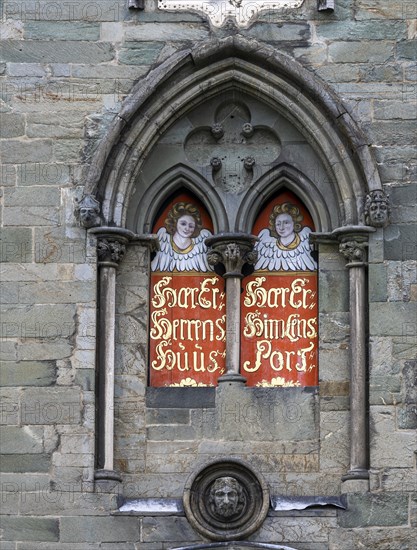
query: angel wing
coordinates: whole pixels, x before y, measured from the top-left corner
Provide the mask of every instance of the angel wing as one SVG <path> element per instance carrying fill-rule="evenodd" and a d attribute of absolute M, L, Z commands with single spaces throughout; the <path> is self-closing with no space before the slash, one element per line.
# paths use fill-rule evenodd
<path fill-rule="evenodd" d="M 255 265 L 255 270 L 280 271 L 312 271 L 316 269 L 317 265 L 311 255 L 309 240 L 310 228 L 304 227 L 298 234 L 300 241 L 297 247 L 292 249 L 281 249 L 277 244 L 277 239 L 272 235 L 268 229 L 262 229 L 258 236 L 259 240 L 256 246 L 258 253 L 258 259 Z"/>
<path fill-rule="evenodd" d="M 151 271 L 192 271 L 205 272 L 210 271 L 206 256 L 207 248 L 204 243 L 205 239 L 212 235 L 210 231 L 205 229 L 201 230 L 199 234 L 196 238 L 192 239 L 193 243 L 193 247 L 188 251 L 183 253 L 175 251 L 171 242 L 171 235 L 167 232 L 165 227 L 161 227 L 157 232 L 160 248 L 151 264 Z"/>

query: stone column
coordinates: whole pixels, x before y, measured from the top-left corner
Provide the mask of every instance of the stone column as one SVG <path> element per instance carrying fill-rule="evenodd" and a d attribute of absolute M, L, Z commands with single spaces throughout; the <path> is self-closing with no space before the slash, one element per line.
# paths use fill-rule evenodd
<path fill-rule="evenodd" d="M 213 266 L 217 266 L 226 281 L 226 373 L 219 378 L 218 382 L 246 382 L 245 378 L 240 373 L 240 311 L 241 281 L 244 276 L 242 270 L 245 264 L 253 265 L 256 261 L 257 255 L 253 248 L 257 238 L 251 235 L 239 233 L 227 233 L 206 239 L 206 243 L 209 248 L 207 255 L 208 263 Z"/>
<path fill-rule="evenodd" d="M 365 226 L 350 226 L 333 231 L 340 241 L 339 250 L 349 262 L 345 265 L 349 270 L 349 300 L 350 322 L 350 471 L 342 477 L 342 481 L 355 480 L 368 480 L 369 476 L 368 467 L 368 452 L 367 399 L 367 306 L 366 283 L 367 250 L 369 233 L 376 230 Z"/>
<path fill-rule="evenodd" d="M 116 270 L 125 253 L 127 242 L 135 235 L 127 229 L 107 227 L 98 227 L 89 231 L 97 236 L 97 249 L 99 274 L 98 297 L 98 325 L 97 338 L 98 350 L 97 354 L 98 368 L 97 448 L 97 468 L 94 478 L 104 480 L 121 480 L 121 476 L 114 469 L 114 375 L 115 353 L 115 316 L 116 286 Z"/>

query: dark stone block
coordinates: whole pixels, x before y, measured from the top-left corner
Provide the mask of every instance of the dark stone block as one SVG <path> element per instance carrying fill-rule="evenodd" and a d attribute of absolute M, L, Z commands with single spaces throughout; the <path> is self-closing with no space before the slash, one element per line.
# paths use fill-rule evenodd
<path fill-rule="evenodd" d="M 389 226 L 385 231 L 384 249 L 385 253 L 385 259 L 398 261 L 413 260 L 417 259 L 417 228 L 412 225 L 396 225 L 394 226 Z"/>
<path fill-rule="evenodd" d="M 40 472 L 48 472 L 51 464 L 51 456 L 48 454 L 10 454 L 8 455 L 3 455 L 0 464 L 0 471 L 5 472 L 25 473 Z"/>
<path fill-rule="evenodd" d="M 215 388 L 208 387 L 196 388 L 150 388 L 146 389 L 146 405 L 150 408 L 184 408 L 188 409 L 197 408 L 211 408 L 215 406 Z"/>
<path fill-rule="evenodd" d="M 50 518 L 16 517 L 3 516 L 2 521 L 2 540 L 23 541 L 59 541 L 59 520 Z"/>
<path fill-rule="evenodd" d="M 398 428 L 403 429 L 412 430 L 417 429 L 417 405 L 409 405 L 402 409 L 399 409 L 398 414 Z"/>
<path fill-rule="evenodd" d="M 347 510 L 339 512 L 339 526 L 346 528 L 364 527 L 377 526 L 387 526 L 404 525 L 408 523 L 408 495 L 395 493 L 385 494 L 368 494 L 354 494 L 348 496 L 348 501 Z"/>
<path fill-rule="evenodd" d="M 181 542 L 185 540 L 199 540 L 199 536 L 193 530 L 185 518 L 177 517 L 168 517 L 164 518 L 150 517 L 145 517 L 143 520 L 142 534 L 144 542 L 154 542 L 158 541 L 162 542 L 175 541 Z"/>
<path fill-rule="evenodd" d="M 146 421 L 147 425 L 174 424 L 189 424 L 190 420 L 190 415 L 189 410 L 185 409 L 175 409 L 171 408 L 155 409 L 151 408 L 146 411 Z"/>

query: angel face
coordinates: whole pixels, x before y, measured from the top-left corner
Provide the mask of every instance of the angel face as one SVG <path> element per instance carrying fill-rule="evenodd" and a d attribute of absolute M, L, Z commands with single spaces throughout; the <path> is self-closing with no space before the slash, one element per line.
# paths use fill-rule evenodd
<path fill-rule="evenodd" d="M 190 239 L 194 233 L 196 226 L 196 222 L 194 218 L 190 215 L 184 215 L 179 218 L 177 222 L 176 231 L 180 237 Z"/>
<path fill-rule="evenodd" d="M 280 238 L 285 238 L 290 236 L 294 234 L 294 221 L 290 215 L 286 213 L 282 213 L 277 216 L 275 222 L 275 228 L 277 233 Z"/>

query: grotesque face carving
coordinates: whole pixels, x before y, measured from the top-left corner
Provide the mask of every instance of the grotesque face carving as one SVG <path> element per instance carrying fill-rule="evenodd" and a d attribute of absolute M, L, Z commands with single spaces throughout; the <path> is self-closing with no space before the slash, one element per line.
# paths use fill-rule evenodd
<path fill-rule="evenodd" d="M 390 211 L 388 197 L 382 190 L 375 190 L 367 195 L 365 205 L 365 220 L 368 225 L 375 227 L 384 227 L 388 224 Z"/>
<path fill-rule="evenodd" d="M 213 513 L 223 518 L 229 518 L 236 514 L 241 509 L 243 504 L 242 487 L 236 479 L 232 477 L 220 477 L 214 482 L 210 490 L 209 502 Z"/>
<path fill-rule="evenodd" d="M 99 215 L 100 211 L 100 203 L 91 195 L 85 195 L 82 199 L 77 205 L 75 209 L 75 213 L 80 222 L 83 227 L 88 228 L 100 225 L 100 219 Z"/>

